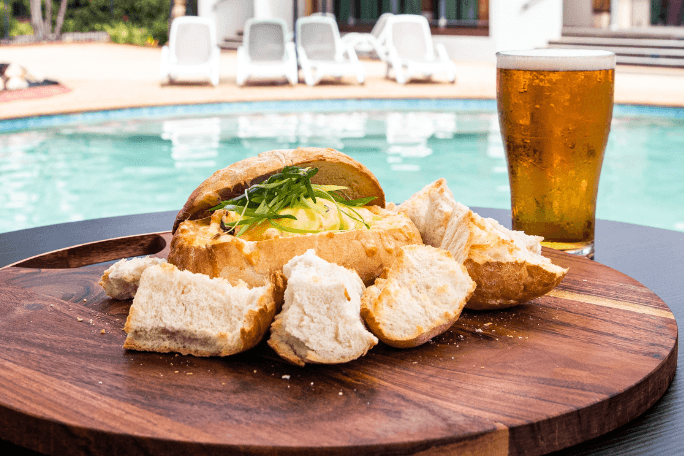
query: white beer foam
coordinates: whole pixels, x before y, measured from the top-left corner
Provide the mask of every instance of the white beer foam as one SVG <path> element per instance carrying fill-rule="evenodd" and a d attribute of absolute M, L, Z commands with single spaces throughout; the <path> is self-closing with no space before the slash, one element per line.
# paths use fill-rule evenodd
<path fill-rule="evenodd" d="M 611 52 L 602 50 L 568 49 L 533 49 L 529 50 L 503 51 L 497 53 L 497 68 L 520 70 L 565 71 L 589 71 L 615 69 L 615 54 Z"/>

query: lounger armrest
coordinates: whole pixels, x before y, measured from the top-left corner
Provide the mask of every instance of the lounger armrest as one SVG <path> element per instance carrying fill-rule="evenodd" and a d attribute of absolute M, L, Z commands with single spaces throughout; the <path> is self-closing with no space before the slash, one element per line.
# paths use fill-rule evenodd
<path fill-rule="evenodd" d="M 248 62 L 249 58 L 244 46 L 239 46 L 237 50 L 237 61 L 238 65 Z"/>
<path fill-rule="evenodd" d="M 438 58 L 438 60 L 443 61 L 451 61 L 450 57 L 449 57 L 445 47 L 443 43 L 434 43 L 434 48 Z"/>
<path fill-rule="evenodd" d="M 160 68 L 160 77 L 164 78 L 168 76 L 169 74 L 170 63 L 169 60 L 169 46 L 163 46 L 161 51 Z"/>
<path fill-rule="evenodd" d="M 359 60 L 357 55 L 354 49 L 351 45 L 347 45 L 343 43 L 344 53 L 345 51 L 348 56 L 351 62 L 358 62 Z"/>
<path fill-rule="evenodd" d="M 289 61 L 290 60 L 296 59 L 296 55 L 295 46 L 294 42 L 290 41 L 285 43 L 285 59 Z"/>
<path fill-rule="evenodd" d="M 301 46 L 296 46 L 297 54 L 299 62 L 303 65 L 307 65 L 309 61 L 308 57 L 307 57 L 305 49 Z"/>

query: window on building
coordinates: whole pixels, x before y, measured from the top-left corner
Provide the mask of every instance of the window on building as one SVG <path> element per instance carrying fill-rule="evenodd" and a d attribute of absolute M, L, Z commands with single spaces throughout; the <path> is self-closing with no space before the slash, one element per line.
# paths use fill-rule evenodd
<path fill-rule="evenodd" d="M 488 20 L 489 0 L 334 0 L 334 12 L 341 31 L 369 31 L 382 13 L 388 12 L 396 14 L 422 14 L 429 20 L 433 34 L 455 34 L 488 35 Z"/>

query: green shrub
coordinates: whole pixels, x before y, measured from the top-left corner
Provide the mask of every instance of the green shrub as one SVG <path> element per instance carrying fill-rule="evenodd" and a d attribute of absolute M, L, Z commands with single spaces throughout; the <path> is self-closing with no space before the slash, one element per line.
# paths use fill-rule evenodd
<path fill-rule="evenodd" d="M 9 11 L 5 9 L 5 3 L 0 3 L 0 38 L 4 38 L 10 34 L 17 21 L 13 17 L 11 13 L 11 8 L 8 7 Z"/>
<path fill-rule="evenodd" d="M 148 37 L 140 38 L 142 33 L 151 35 L 154 42 L 164 44 L 168 39 L 168 20 L 170 12 L 170 0 L 70 0 L 64 24 L 63 31 L 83 32 L 97 30 L 105 30 L 111 35 L 112 41 L 133 39 L 134 40 L 142 39 L 144 43 L 148 43 Z M 146 32 L 138 32 L 133 29 L 144 29 Z"/>
<path fill-rule="evenodd" d="M 143 27 L 137 27 L 127 22 L 119 22 L 112 24 L 96 24 L 95 30 L 102 30 L 108 33 L 112 42 L 122 44 L 131 44 L 143 46 L 156 46 L 158 43 L 147 29 Z"/>
<path fill-rule="evenodd" d="M 31 24 L 27 22 L 20 22 L 15 20 L 10 31 L 10 36 L 12 37 L 22 35 L 33 35 L 33 28 Z"/>
<path fill-rule="evenodd" d="M 143 45 L 164 44 L 168 41 L 168 21 L 170 13 L 171 0 L 69 0 L 62 28 L 62 33 L 72 32 L 107 31 L 113 42 L 120 42 Z M 10 11 L 10 35 L 33 34 L 30 24 L 18 22 L 11 12 L 28 17 L 30 13 L 29 0 L 0 0 L 0 37 L 5 37 L 4 4 L 8 3 Z M 53 25 L 55 24 L 61 0 L 47 0 L 52 2 Z M 196 0 L 188 0 L 188 14 L 196 13 Z"/>

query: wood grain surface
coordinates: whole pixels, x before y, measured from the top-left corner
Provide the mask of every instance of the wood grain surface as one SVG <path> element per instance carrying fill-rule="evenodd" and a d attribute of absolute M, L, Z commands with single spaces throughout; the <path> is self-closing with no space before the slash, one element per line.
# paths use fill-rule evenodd
<path fill-rule="evenodd" d="M 514 308 L 491 312 L 465 312 L 451 329 L 428 344 L 407 351 L 379 345 L 358 361 L 340 365 L 295 367 L 284 362 L 264 343 L 245 353 L 223 359 L 125 351 L 123 325 L 131 302 L 110 300 L 96 284 L 108 264 L 85 264 L 103 260 L 98 248 L 106 245 L 106 259 L 153 253 L 164 257 L 168 232 L 79 246 L 31 259 L 31 263 L 0 269 L 0 438 L 47 454 L 212 454 L 222 450 L 240 454 L 449 454 L 537 455 L 551 452 L 599 436 L 637 417 L 661 397 L 674 377 L 677 358 L 677 326 L 671 311 L 654 293 L 628 276 L 595 262 L 546 249 L 544 253 L 571 270 L 559 287 L 546 296 Z"/>

